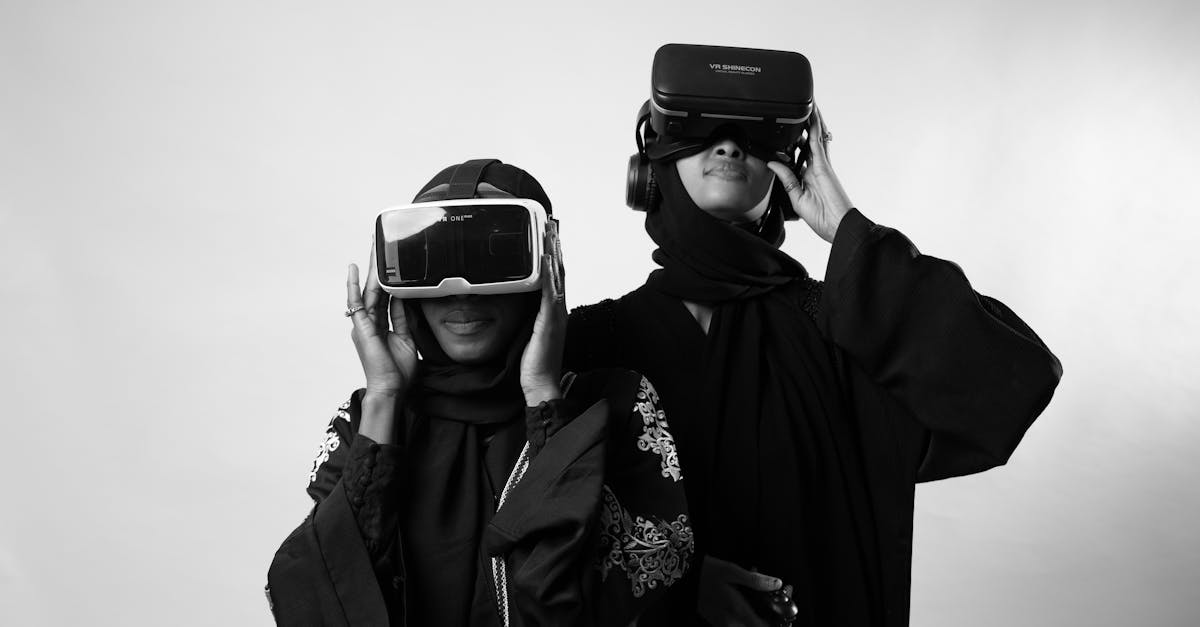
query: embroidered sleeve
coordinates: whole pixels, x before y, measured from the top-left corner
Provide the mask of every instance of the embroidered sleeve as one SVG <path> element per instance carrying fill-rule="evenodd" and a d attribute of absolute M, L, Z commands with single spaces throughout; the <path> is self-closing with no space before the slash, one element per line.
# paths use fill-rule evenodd
<path fill-rule="evenodd" d="M 669 586 L 681 579 L 688 568 L 694 549 L 693 532 L 686 514 L 680 514 L 670 520 L 662 520 L 655 517 L 647 518 L 631 513 L 623 507 L 611 489 L 605 484 L 601 512 L 600 558 L 598 564 L 602 580 L 607 580 L 611 570 L 616 567 L 627 577 L 634 598 L 643 597 L 649 589 Z"/>
<path fill-rule="evenodd" d="M 308 493 L 315 503 L 320 503 L 332 490 L 341 476 L 347 460 L 349 445 L 353 440 L 352 413 L 358 411 L 353 397 L 341 405 L 330 420 L 320 442 L 316 448 L 316 453 L 308 474 Z"/>
<path fill-rule="evenodd" d="M 607 464 L 599 516 L 598 552 L 594 564 L 604 585 L 604 604 L 620 608 L 614 616 L 635 616 L 654 603 L 660 595 L 683 578 L 694 556 L 694 540 L 684 492 L 683 475 L 667 418 L 654 386 L 638 374 L 625 424 L 610 435 L 609 459 Z"/>
<path fill-rule="evenodd" d="M 682 479 L 675 443 L 669 429 L 665 413 L 661 408 L 657 392 L 647 378 L 642 377 L 637 394 L 635 406 L 642 419 L 643 431 L 636 443 L 641 451 L 651 452 L 661 457 L 661 471 L 662 477 L 678 481 Z"/>
<path fill-rule="evenodd" d="M 348 463 L 341 479 L 361 535 L 373 562 L 382 559 L 399 524 L 399 501 L 398 488 L 401 460 L 401 447 L 393 445 L 380 445 L 365 435 L 357 435 L 350 447 Z"/>

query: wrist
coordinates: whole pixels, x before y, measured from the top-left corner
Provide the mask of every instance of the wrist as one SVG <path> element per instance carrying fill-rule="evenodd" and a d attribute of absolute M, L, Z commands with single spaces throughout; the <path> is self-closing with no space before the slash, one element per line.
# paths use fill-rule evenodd
<path fill-rule="evenodd" d="M 367 389 L 363 396 L 361 403 L 362 410 L 364 414 L 370 413 L 390 416 L 402 405 L 402 395 L 396 392 L 390 391 L 378 391 Z"/>
<path fill-rule="evenodd" d="M 526 405 L 530 407 L 535 407 L 544 402 L 561 399 L 563 396 L 560 385 L 555 381 L 523 386 L 523 389 Z"/>
<path fill-rule="evenodd" d="M 393 444 L 397 443 L 396 416 L 401 400 L 398 395 L 369 390 L 362 397 L 360 418 L 359 433 L 365 435 L 379 444 Z"/>
<path fill-rule="evenodd" d="M 836 236 L 838 230 L 843 219 L 850 209 L 844 208 L 842 209 L 836 209 L 829 212 L 825 231 L 821 236 L 827 243 L 832 244 Z"/>

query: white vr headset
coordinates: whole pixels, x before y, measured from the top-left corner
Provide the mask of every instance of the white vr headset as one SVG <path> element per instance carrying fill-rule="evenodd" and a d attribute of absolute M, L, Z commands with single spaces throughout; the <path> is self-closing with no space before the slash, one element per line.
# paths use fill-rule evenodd
<path fill-rule="evenodd" d="M 541 261 L 549 231 L 556 236 L 556 222 L 548 218 L 544 207 L 535 200 L 519 198 L 468 198 L 403 205 L 386 209 L 379 213 L 375 223 L 376 280 L 386 292 L 397 298 L 431 298 L 463 294 L 495 294 L 535 291 L 541 286 Z"/>

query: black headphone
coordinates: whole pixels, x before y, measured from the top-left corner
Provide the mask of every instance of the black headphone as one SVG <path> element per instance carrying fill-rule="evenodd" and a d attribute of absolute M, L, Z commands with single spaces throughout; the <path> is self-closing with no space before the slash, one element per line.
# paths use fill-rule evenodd
<path fill-rule="evenodd" d="M 650 102 L 646 101 L 639 110 L 635 127 L 635 141 L 639 150 L 630 157 L 627 170 L 626 204 L 632 209 L 647 212 L 656 210 L 661 199 L 659 189 L 646 148 L 652 142 L 657 140 L 658 135 L 650 125 Z M 775 210 L 781 211 L 785 220 L 790 221 L 800 219 L 781 183 L 777 180 L 772 184 L 771 197 L 768 204 L 768 212 Z M 784 151 L 776 153 L 779 160 L 789 166 L 801 181 L 807 161 L 807 144 L 802 142 Z"/>
<path fill-rule="evenodd" d="M 635 140 L 639 151 L 629 158 L 627 178 L 626 199 L 627 206 L 634 210 L 646 212 L 657 208 L 659 197 L 658 187 L 645 147 L 654 132 L 649 125 L 649 102 L 647 101 L 639 110 L 635 127 Z"/>

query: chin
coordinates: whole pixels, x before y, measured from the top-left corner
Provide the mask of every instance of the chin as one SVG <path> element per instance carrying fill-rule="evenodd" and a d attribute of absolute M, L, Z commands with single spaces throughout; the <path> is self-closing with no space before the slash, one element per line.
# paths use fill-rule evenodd
<path fill-rule="evenodd" d="M 721 220 L 730 221 L 745 221 L 749 220 L 747 215 L 755 208 L 754 204 L 747 205 L 743 197 L 730 198 L 726 196 L 708 197 L 704 202 L 697 203 L 698 207 L 710 215 Z"/>
<path fill-rule="evenodd" d="M 490 361 L 498 351 L 494 350 L 494 342 L 487 338 L 481 338 L 473 340 L 443 340 L 443 350 L 449 358 L 458 363 L 466 365 L 474 365 Z"/>

